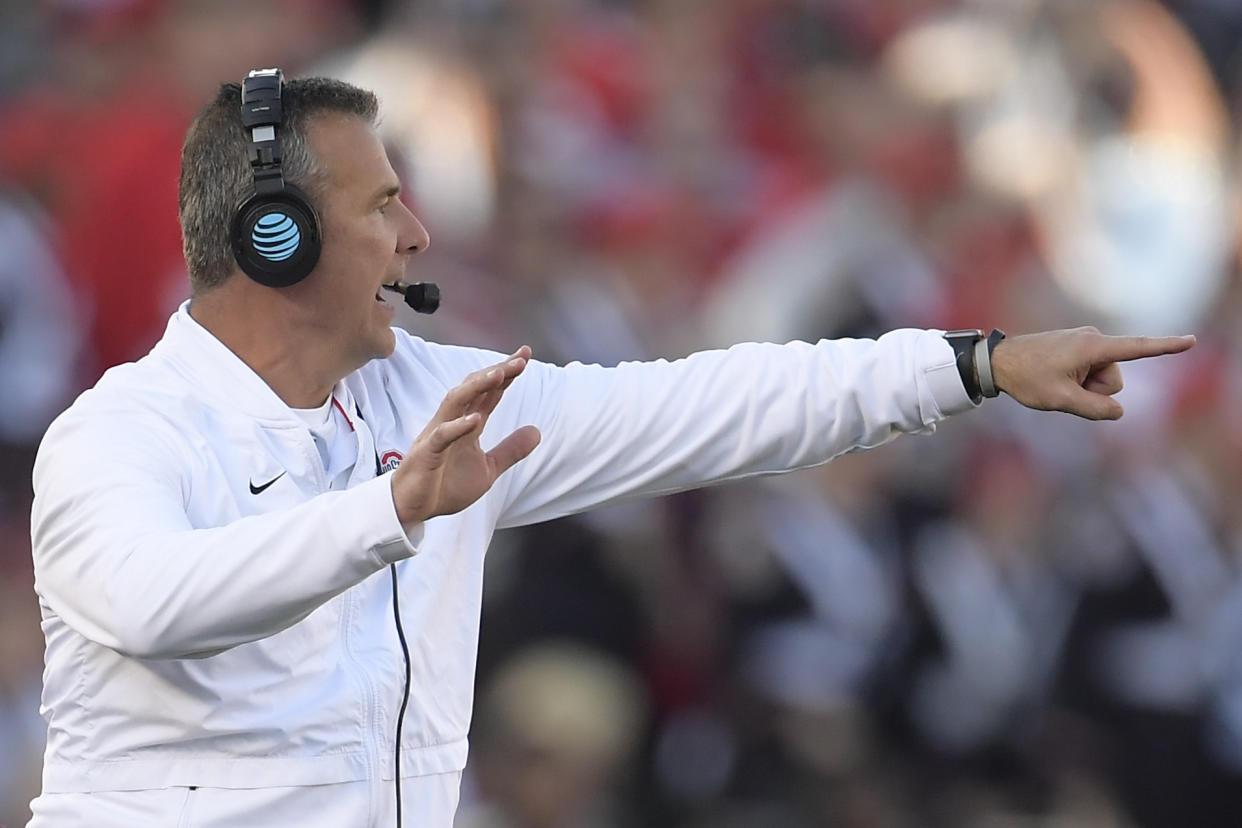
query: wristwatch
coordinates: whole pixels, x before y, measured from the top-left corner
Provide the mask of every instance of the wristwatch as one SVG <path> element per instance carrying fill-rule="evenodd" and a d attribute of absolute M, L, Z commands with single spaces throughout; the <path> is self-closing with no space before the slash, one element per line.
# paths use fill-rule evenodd
<path fill-rule="evenodd" d="M 945 332 L 944 337 L 954 349 L 956 365 L 964 387 L 971 401 L 977 405 L 986 397 L 991 398 L 999 395 L 992 372 L 991 355 L 997 344 L 1005 338 L 1004 332 L 996 328 L 986 335 L 982 329 L 964 329 Z"/>

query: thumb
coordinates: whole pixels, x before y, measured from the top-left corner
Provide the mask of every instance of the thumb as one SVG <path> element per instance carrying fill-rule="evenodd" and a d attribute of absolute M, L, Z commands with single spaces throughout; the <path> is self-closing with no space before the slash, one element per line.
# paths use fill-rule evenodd
<path fill-rule="evenodd" d="M 1075 385 L 1071 390 L 1062 410 L 1090 420 L 1117 420 L 1123 416 L 1124 408 L 1118 401 L 1105 394 L 1091 391 Z"/>
<path fill-rule="evenodd" d="M 513 432 L 486 454 L 497 477 L 515 464 L 529 455 L 539 443 L 541 439 L 541 434 L 535 426 L 525 426 Z"/>

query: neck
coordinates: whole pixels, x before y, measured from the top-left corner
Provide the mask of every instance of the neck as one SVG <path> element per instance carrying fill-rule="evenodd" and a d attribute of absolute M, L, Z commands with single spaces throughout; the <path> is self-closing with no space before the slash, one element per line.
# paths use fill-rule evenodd
<path fill-rule="evenodd" d="M 193 298 L 189 307 L 190 316 L 218 339 L 249 367 L 291 408 L 314 408 L 323 404 L 338 381 L 350 372 L 351 367 L 336 365 L 338 358 L 325 338 L 316 336 L 284 307 L 279 293 L 247 284 L 248 280 L 237 278 Z"/>

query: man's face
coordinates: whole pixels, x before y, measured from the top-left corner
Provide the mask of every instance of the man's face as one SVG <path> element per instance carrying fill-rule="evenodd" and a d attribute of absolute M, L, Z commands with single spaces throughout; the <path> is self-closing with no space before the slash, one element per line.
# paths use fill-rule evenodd
<path fill-rule="evenodd" d="M 425 228 L 398 198 L 399 180 L 374 129 L 362 119 L 330 113 L 311 122 L 308 131 L 311 147 L 324 173 L 323 192 L 314 199 L 322 222 L 323 250 L 313 274 L 298 286 L 298 304 L 351 370 L 370 360 L 389 356 L 396 345 L 391 328 L 395 309 L 382 296 L 381 285 L 404 279 L 408 256 L 427 247 L 429 239 Z"/>

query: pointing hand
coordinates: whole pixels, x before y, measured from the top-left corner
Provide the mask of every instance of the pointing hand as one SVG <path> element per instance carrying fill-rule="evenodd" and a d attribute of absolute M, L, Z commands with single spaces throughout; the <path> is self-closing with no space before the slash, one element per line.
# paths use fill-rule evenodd
<path fill-rule="evenodd" d="M 1111 396 L 1122 390 L 1123 380 L 1119 362 L 1182 352 L 1196 344 L 1194 336 L 1152 337 L 1103 335 L 1094 326 L 1012 337 L 998 343 L 992 355 L 992 366 L 996 387 L 1029 408 L 1062 411 L 1093 420 L 1120 419 L 1124 408 Z"/>

